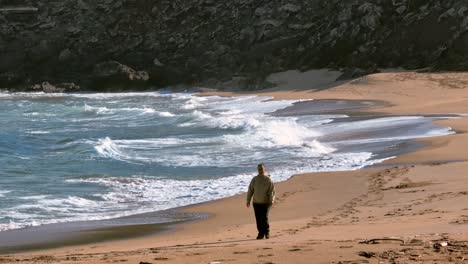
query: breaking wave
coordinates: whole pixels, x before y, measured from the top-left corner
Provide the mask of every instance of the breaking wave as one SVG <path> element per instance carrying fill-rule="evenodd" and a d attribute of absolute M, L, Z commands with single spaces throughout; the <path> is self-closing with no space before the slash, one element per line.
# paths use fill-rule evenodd
<path fill-rule="evenodd" d="M 186 93 L 149 92 L 143 93 L 46 94 L 42 93 L 0 93 L 1 122 L 6 124 L 0 138 L 0 185 L 7 190 L 0 190 L 0 231 L 5 230 L 51 223 L 105 219 L 172 208 L 222 198 L 243 192 L 255 171 L 255 164 L 265 162 L 274 180 L 282 181 L 297 173 L 319 171 L 354 170 L 377 163 L 393 155 L 384 151 L 404 140 L 454 133 L 450 128 L 432 125 L 433 118 L 418 116 L 367 118 L 354 119 L 344 115 L 322 114 L 304 115 L 292 114 L 278 116 L 275 112 L 292 106 L 299 101 L 289 100 L 273 100 L 269 97 L 256 96 L 230 97 L 199 97 Z M 19 168 L 17 164 L 28 160 L 28 166 Z"/>

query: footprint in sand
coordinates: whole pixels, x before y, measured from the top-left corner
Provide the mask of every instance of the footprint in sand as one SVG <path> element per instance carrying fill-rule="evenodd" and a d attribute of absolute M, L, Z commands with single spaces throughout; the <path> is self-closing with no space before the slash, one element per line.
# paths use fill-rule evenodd
<path fill-rule="evenodd" d="M 339 246 L 340 250 L 341 249 L 353 248 L 353 246 Z"/>
<path fill-rule="evenodd" d="M 456 220 L 450 222 L 450 224 L 468 224 L 468 216 L 466 215 L 461 215 L 458 219 L 454 219 Z"/>
<path fill-rule="evenodd" d="M 246 251 L 235 251 L 237 252 L 233 252 L 233 254 L 247 254 L 251 252 Z"/>
<path fill-rule="evenodd" d="M 199 256 L 207 254 L 205 253 L 188 253 L 190 254 L 186 254 L 186 256 Z"/>

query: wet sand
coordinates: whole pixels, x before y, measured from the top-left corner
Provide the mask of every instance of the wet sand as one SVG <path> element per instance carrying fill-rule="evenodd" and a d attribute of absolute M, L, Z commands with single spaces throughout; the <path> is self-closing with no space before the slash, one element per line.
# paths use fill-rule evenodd
<path fill-rule="evenodd" d="M 468 117 L 436 121 L 459 132 L 454 135 L 419 140 L 425 147 L 385 162 L 379 167 L 348 172 L 311 173 L 298 175 L 277 185 L 278 199 L 271 212 L 272 237 L 268 240 L 254 240 L 256 233 L 252 209 L 245 208 L 244 194 L 182 209 L 185 212 L 207 213 L 211 216 L 205 220 L 182 224 L 174 231 L 138 238 L 1 256 L 0 263 L 162 263 L 392 263 L 410 263 L 414 262 L 435 263 L 462 262 L 468 254 L 468 180 L 466 174 L 468 167 L 466 148 L 468 141 Z M 391 115 L 448 114 L 468 113 L 468 73 L 446 73 L 436 74 L 403 72 L 376 74 L 343 84 L 318 83 L 318 87 L 304 85 L 299 89 L 271 89 L 257 94 L 273 96 L 278 99 L 326 99 L 384 101 L 388 104 L 362 111 L 371 113 L 376 112 Z M 390 237 L 398 240 L 379 240 L 363 241 Z M 236 95 L 231 93 L 216 93 L 222 95 Z M 323 89 L 322 84 L 332 88 Z"/>
<path fill-rule="evenodd" d="M 179 210 L 167 210 L 163 211 L 134 215 L 106 220 L 58 223 L 12 230 L 2 231 L 0 237 L 0 254 L 30 251 L 34 251 L 68 246 L 89 244 L 117 240 L 127 239 L 146 236 L 156 234 L 160 234 L 174 230 L 176 225 L 191 221 L 195 221 L 207 218 L 208 216 L 204 214 L 190 213 L 184 213 Z"/>

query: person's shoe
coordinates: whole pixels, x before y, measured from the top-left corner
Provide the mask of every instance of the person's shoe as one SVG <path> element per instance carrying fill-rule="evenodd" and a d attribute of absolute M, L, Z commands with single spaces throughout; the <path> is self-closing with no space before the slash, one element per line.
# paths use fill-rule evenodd
<path fill-rule="evenodd" d="M 265 234 L 265 239 L 269 239 L 269 234 Z"/>
<path fill-rule="evenodd" d="M 258 240 L 263 239 L 264 236 L 260 234 L 259 233 L 256 239 Z"/>

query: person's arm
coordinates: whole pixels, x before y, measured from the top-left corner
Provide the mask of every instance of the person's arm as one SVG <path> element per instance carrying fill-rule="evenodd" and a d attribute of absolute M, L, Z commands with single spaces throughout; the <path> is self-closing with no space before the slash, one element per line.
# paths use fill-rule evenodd
<path fill-rule="evenodd" d="M 275 200 L 276 191 L 275 188 L 273 181 L 271 181 L 270 184 L 269 191 L 268 189 L 269 199 L 270 203 L 273 204 Z"/>
<path fill-rule="evenodd" d="M 249 207 L 250 207 L 250 202 L 252 198 L 254 191 L 254 179 L 252 179 L 250 183 L 248 188 L 247 197 L 246 206 Z"/>

